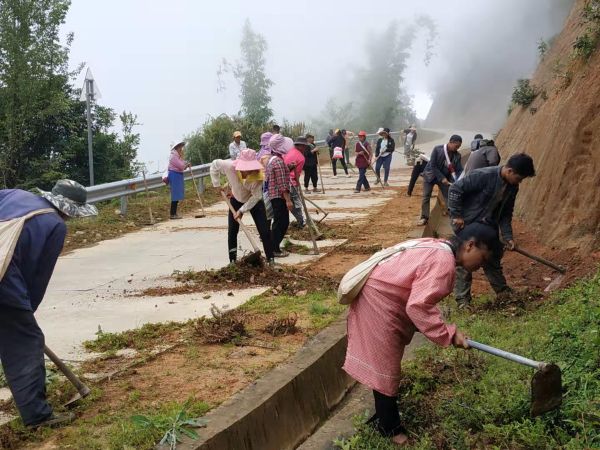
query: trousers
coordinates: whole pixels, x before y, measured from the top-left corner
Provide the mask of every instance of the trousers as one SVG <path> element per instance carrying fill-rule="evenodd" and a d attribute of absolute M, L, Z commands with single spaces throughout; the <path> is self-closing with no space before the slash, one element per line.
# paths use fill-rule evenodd
<path fill-rule="evenodd" d="M 366 175 L 367 169 L 368 168 L 359 168 L 359 178 L 356 186 L 356 190 L 359 192 L 364 185 L 365 190 L 369 190 L 370 186 Z"/>
<path fill-rule="evenodd" d="M 434 187 L 436 184 L 441 191 L 447 205 L 448 198 L 448 194 L 449 186 L 436 181 L 431 183 L 424 180 L 423 183 L 423 193 L 421 213 L 421 218 L 429 220 L 430 210 L 430 201 Z"/>
<path fill-rule="evenodd" d="M 287 208 L 285 200 L 281 198 L 274 198 L 270 200 L 273 210 L 273 221 L 271 231 L 271 236 L 275 253 L 281 251 L 280 246 L 289 226 L 289 212 Z"/>
<path fill-rule="evenodd" d="M 426 164 L 425 162 L 417 162 L 414 166 L 411 173 L 411 179 L 410 179 L 408 188 L 407 193 L 410 197 L 411 196 L 419 176 L 424 171 Z"/>
<path fill-rule="evenodd" d="M 19 413 L 25 425 L 32 425 L 43 421 L 52 415 L 52 409 L 46 400 L 46 375 L 44 359 L 44 352 L 45 338 L 34 317 L 34 313 L 30 311 L 2 306 L 0 310 L 0 358 L 7 383 L 11 391 Z"/>
<path fill-rule="evenodd" d="M 302 201 L 300 197 L 300 193 L 297 187 L 291 184 L 290 189 L 290 194 L 293 205 L 293 210 L 291 211 L 299 226 L 303 227 L 305 223 L 303 212 L 303 208 Z"/>
<path fill-rule="evenodd" d="M 385 157 L 381 157 L 377 158 L 375 170 L 378 178 L 381 178 L 380 175 L 382 165 L 384 169 L 384 182 L 387 182 L 389 177 L 390 170 L 391 166 L 392 156 L 391 154 Z"/>
<path fill-rule="evenodd" d="M 318 170 L 317 166 L 304 166 L 304 183 L 305 189 L 308 189 L 310 181 L 311 183 L 312 181 L 313 188 L 317 190 L 318 174 Z"/>
<path fill-rule="evenodd" d="M 249 211 L 253 219 L 260 236 L 265 254 L 268 261 L 274 258 L 273 252 L 274 251 L 266 215 L 265 206 L 262 200 L 261 200 Z M 231 211 L 229 211 L 228 218 L 228 240 L 229 258 L 230 262 L 236 261 L 237 257 L 237 238 L 240 226 L 238 222 L 235 220 Z M 244 204 L 233 197 L 230 200 L 233 207 L 236 211 Z"/>
<path fill-rule="evenodd" d="M 373 390 L 373 392 L 375 403 L 375 414 L 369 419 L 367 423 L 372 424 L 379 433 L 387 437 L 392 437 L 405 431 L 404 427 L 401 424 L 399 411 L 396 397 L 391 397 L 383 394 L 377 391 Z"/>

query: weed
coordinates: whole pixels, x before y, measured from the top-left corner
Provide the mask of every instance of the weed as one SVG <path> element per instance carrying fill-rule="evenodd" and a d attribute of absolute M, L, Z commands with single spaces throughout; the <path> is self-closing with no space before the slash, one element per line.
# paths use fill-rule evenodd
<path fill-rule="evenodd" d="M 248 314 L 239 309 L 224 311 L 213 304 L 210 309 L 212 318 L 201 317 L 194 323 L 195 334 L 201 338 L 203 343 L 208 344 L 219 344 L 235 342 L 248 335 L 246 328 L 246 324 L 248 320 Z"/>
<path fill-rule="evenodd" d="M 298 313 L 290 313 L 287 317 L 279 318 L 275 318 L 265 326 L 264 331 L 274 336 L 281 336 L 291 334 L 295 334 L 298 330 L 296 325 L 298 320 Z"/>
<path fill-rule="evenodd" d="M 6 377 L 1 366 L 0 367 L 0 388 L 6 387 L 7 385 Z"/>
<path fill-rule="evenodd" d="M 575 56 L 583 58 L 586 62 L 591 56 L 597 47 L 598 43 L 598 38 L 599 36 L 589 31 L 577 37 L 573 45 L 574 52 Z"/>
<path fill-rule="evenodd" d="M 575 58 L 579 57 L 586 61 L 592 56 L 600 42 L 600 0 L 588 0 L 583 9 L 581 15 L 583 23 L 587 24 L 585 32 L 577 37 L 573 45 L 573 55 Z"/>
<path fill-rule="evenodd" d="M 188 401 L 172 416 L 157 415 L 159 416 L 134 415 L 130 418 L 135 427 L 153 434 L 157 433 L 163 435 L 158 445 L 169 445 L 171 450 L 176 449 L 177 444 L 181 442 L 181 437 L 186 436 L 196 441 L 200 436 L 194 429 L 206 426 L 206 421 L 197 417 L 190 417 L 189 411 L 192 402 Z"/>
<path fill-rule="evenodd" d="M 533 101 L 537 95 L 536 89 L 532 86 L 529 79 L 519 79 L 517 82 L 517 86 L 514 88 L 512 96 L 512 102 L 519 105 L 524 107 L 528 107 Z"/>

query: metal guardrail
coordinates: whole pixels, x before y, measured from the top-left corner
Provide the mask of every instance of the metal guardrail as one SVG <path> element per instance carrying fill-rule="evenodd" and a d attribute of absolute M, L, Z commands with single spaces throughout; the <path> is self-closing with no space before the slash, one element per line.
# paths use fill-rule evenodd
<path fill-rule="evenodd" d="M 143 192 L 146 188 L 143 177 L 138 177 L 129 179 L 96 185 L 86 188 L 88 202 L 93 203 L 120 198 L 121 202 L 121 214 L 126 214 L 127 208 L 127 196 Z M 202 178 L 209 176 L 210 164 L 198 165 L 184 171 L 184 180 L 192 180 L 192 171 L 195 179 Z M 166 185 L 162 180 L 162 174 L 151 174 L 146 176 L 146 184 L 148 190 L 154 190 Z M 326 140 L 314 141 L 318 147 L 322 147 L 326 145 Z M 198 186 L 200 192 L 204 191 L 204 183 L 199 183 Z M 376 134 L 369 134 L 366 138 L 371 139 L 378 137 Z M 357 139 L 357 136 L 350 138 L 350 144 Z M 391 135 L 400 135 L 402 132 L 392 132 Z"/>

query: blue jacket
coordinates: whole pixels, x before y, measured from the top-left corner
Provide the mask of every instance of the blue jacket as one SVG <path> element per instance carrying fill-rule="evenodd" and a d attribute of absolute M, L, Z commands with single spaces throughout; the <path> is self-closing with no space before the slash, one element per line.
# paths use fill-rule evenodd
<path fill-rule="evenodd" d="M 0 282 L 0 307 L 8 307 L 33 311 L 37 309 L 43 298 L 58 258 L 62 250 L 66 234 L 66 225 L 60 216 L 56 213 L 49 213 L 35 216 L 26 221 L 15 249 L 13 257 L 4 276 Z M 6 220 L 21 217 L 35 210 L 48 208 L 52 206 L 49 202 L 42 198 L 26 191 L 12 189 L 10 190 L 0 190 L 0 220 Z"/>
<path fill-rule="evenodd" d="M 475 222 L 485 222 L 499 227 L 503 237 L 506 241 L 513 240 L 512 219 L 515 201 L 519 187 L 506 184 L 500 176 L 501 167 L 493 166 L 474 170 L 449 187 L 448 206 L 451 218 L 463 218 L 466 225 Z M 504 193 L 495 209 L 491 210 L 490 205 L 504 187 Z"/>
<path fill-rule="evenodd" d="M 444 151 L 444 145 L 439 145 L 433 148 L 430 159 L 424 171 L 423 176 L 428 183 L 441 183 L 446 178 L 451 184 L 455 181 L 449 171 Z M 463 171 L 460 152 L 448 152 L 450 161 L 454 166 L 457 179 Z"/>

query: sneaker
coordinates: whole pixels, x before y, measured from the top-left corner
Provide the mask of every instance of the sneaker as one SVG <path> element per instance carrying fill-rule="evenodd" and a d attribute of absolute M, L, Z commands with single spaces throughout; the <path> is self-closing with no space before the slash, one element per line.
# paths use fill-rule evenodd
<path fill-rule="evenodd" d="M 178 215 L 172 215 L 171 214 L 170 219 L 175 220 L 182 219 L 182 217 Z"/>
<path fill-rule="evenodd" d="M 348 178 L 351 178 L 353 176 L 350 174 L 346 174 L 347 179 Z"/>
<path fill-rule="evenodd" d="M 380 184 L 381 182 L 380 178 L 378 177 L 377 176 L 375 183 L 376 184 Z"/>
<path fill-rule="evenodd" d="M 365 192 L 367 192 L 371 191 L 371 188 L 365 188 Z"/>
<path fill-rule="evenodd" d="M 310 194 L 311 192 L 311 190 L 307 188 L 305 188 L 304 191 L 305 193 Z"/>
<path fill-rule="evenodd" d="M 75 414 L 71 413 L 55 414 L 53 413 L 47 418 L 39 423 L 28 425 L 29 428 L 34 429 L 45 427 L 52 427 L 50 428 L 58 427 L 69 424 L 75 420 Z"/>
<path fill-rule="evenodd" d="M 282 251 L 275 251 L 274 253 L 274 257 L 278 258 L 282 258 L 287 257 L 291 254 L 290 253 L 284 250 L 280 250 Z"/>
<path fill-rule="evenodd" d="M 352 192 L 355 193 L 360 193 L 360 190 L 356 190 L 356 189 Z"/>
<path fill-rule="evenodd" d="M 418 226 L 424 226 L 428 223 L 428 219 L 424 218 L 421 218 L 417 223 Z"/>
<path fill-rule="evenodd" d="M 332 175 L 332 178 L 337 178 L 337 175 Z"/>
<path fill-rule="evenodd" d="M 384 182 L 384 186 L 387 187 L 389 187 L 390 186 L 388 182 Z"/>

